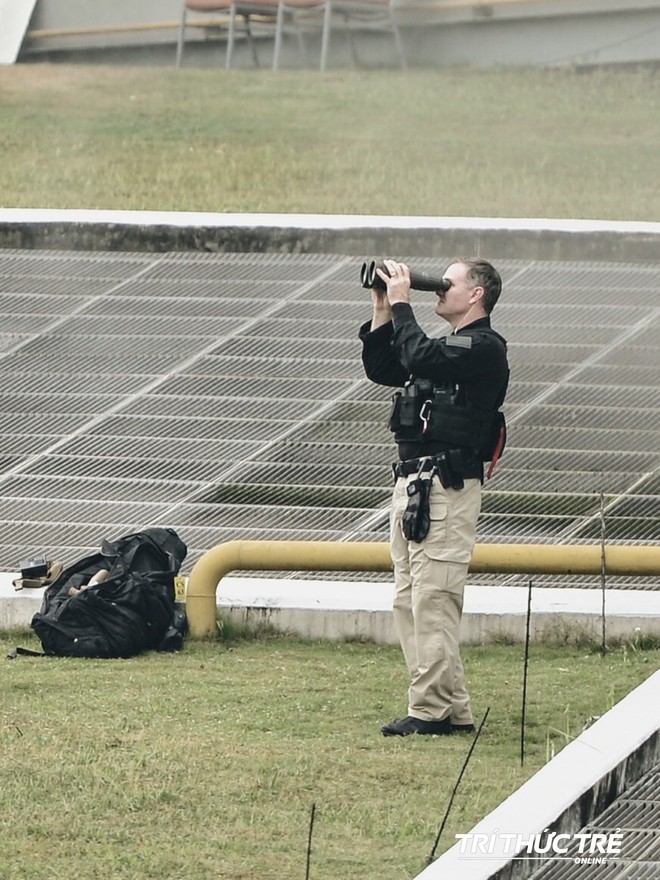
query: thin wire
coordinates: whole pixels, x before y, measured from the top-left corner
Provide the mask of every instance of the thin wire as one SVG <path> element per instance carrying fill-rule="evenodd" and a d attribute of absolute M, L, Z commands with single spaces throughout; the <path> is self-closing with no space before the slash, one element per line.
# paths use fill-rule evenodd
<path fill-rule="evenodd" d="M 601 492 L 600 499 L 600 528 L 601 550 L 601 585 L 602 607 L 601 615 L 602 629 L 602 634 L 601 653 L 606 654 L 606 612 L 605 608 L 606 596 L 606 540 L 605 517 L 604 496 Z"/>
<path fill-rule="evenodd" d="M 310 872 L 311 859 L 313 830 L 315 818 L 316 807 L 316 803 L 313 803 L 311 809 L 309 826 L 308 839 L 306 863 L 306 867 L 305 880 L 309 880 Z"/>
<path fill-rule="evenodd" d="M 660 29 L 660 25 L 656 25 L 647 29 L 640 31 L 618 40 L 603 44 L 595 48 L 589 49 L 566 56 L 559 57 L 548 61 L 543 62 L 543 67 L 560 63 L 574 62 L 586 56 L 595 56 L 605 50 L 619 47 L 638 38 L 651 34 Z M 584 61 L 585 64 L 597 62 L 595 60 L 591 62 Z"/>
<path fill-rule="evenodd" d="M 457 791 L 472 754 L 490 711 L 490 707 L 488 707 L 474 737 L 453 790 L 445 813 L 435 840 L 432 850 L 428 857 L 428 865 L 435 860 L 435 852 L 439 843 L 440 838 L 445 826 Z"/>
<path fill-rule="evenodd" d="M 522 700 L 521 723 L 520 754 L 521 768 L 524 764 L 525 727 L 526 719 L 526 709 L 528 668 L 531 622 L 532 584 L 531 578 L 528 585 L 528 596 L 524 661 Z"/>

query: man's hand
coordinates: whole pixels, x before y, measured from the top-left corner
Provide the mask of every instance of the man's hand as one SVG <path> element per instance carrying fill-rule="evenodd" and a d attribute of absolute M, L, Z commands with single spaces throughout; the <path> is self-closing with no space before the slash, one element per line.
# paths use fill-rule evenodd
<path fill-rule="evenodd" d="M 376 271 L 379 276 L 387 285 L 386 296 L 390 307 L 394 304 L 399 302 L 410 303 L 410 291 L 411 287 L 409 267 L 405 264 L 388 259 L 384 259 L 383 263 L 386 268 L 389 275 L 377 267 Z"/>
<path fill-rule="evenodd" d="M 390 322 L 392 318 L 391 306 L 388 299 L 387 290 L 379 287 L 373 287 L 371 290 L 371 295 L 373 306 L 373 313 L 371 325 L 371 332 Z"/>

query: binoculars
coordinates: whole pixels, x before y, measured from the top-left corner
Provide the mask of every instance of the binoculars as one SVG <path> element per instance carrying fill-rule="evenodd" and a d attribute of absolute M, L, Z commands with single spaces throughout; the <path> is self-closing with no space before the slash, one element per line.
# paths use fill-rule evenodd
<path fill-rule="evenodd" d="M 451 285 L 448 281 L 442 278 L 427 275 L 423 273 L 410 271 L 411 288 L 416 290 L 425 291 L 440 291 L 444 292 L 448 291 Z M 363 263 L 361 269 L 360 278 L 362 287 L 368 289 L 375 288 L 381 290 L 386 290 L 386 284 L 376 272 L 377 267 L 387 274 L 387 270 L 383 262 L 372 261 Z"/>

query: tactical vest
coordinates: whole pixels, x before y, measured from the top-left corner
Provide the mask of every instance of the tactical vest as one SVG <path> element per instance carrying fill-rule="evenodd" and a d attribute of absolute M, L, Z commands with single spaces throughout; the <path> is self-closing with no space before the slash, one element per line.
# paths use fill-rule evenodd
<path fill-rule="evenodd" d="M 462 401 L 460 389 L 454 386 L 436 386 L 428 380 L 411 379 L 404 388 L 393 395 L 389 426 L 397 443 L 420 443 L 430 441 L 446 449 L 477 450 L 483 462 L 491 460 L 501 439 L 501 426 L 504 421 L 502 413 L 497 410 L 486 410 L 474 407 Z"/>

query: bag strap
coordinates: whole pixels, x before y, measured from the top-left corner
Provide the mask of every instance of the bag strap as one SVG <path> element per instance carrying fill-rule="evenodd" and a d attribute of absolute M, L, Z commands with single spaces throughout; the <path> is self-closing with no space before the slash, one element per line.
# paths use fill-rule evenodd
<path fill-rule="evenodd" d="M 47 587 L 57 579 L 64 569 L 64 565 L 62 562 L 49 560 L 47 574 L 41 577 L 36 578 L 20 577 L 11 582 L 17 592 L 24 588 L 40 588 Z"/>
<path fill-rule="evenodd" d="M 16 659 L 16 657 L 22 655 L 27 656 L 42 657 L 49 656 L 42 652 L 35 651 L 17 646 L 14 650 L 7 654 L 7 659 Z"/>

